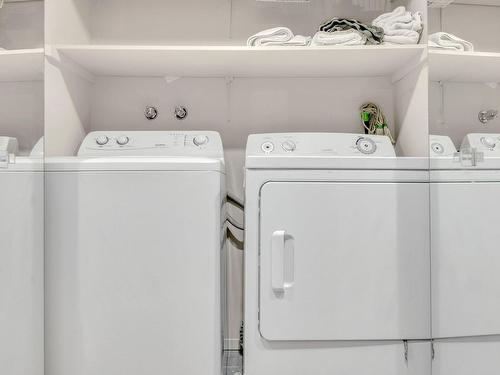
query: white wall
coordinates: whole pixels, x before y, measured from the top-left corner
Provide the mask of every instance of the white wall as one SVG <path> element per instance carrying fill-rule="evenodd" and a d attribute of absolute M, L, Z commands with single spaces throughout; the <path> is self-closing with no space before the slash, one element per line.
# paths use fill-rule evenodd
<path fill-rule="evenodd" d="M 6 3 L 0 10 L 0 47 L 7 49 L 15 49 L 36 48 L 43 47 L 44 41 L 44 2 L 39 0 L 34 1 L 17 3 Z"/>
<path fill-rule="evenodd" d="M 106 77 L 97 79 L 92 91 L 91 130 L 150 130 L 173 129 L 196 130 L 217 130 L 222 134 L 225 148 L 245 147 L 247 134 L 263 132 L 320 131 L 331 132 L 362 132 L 358 108 L 366 101 L 372 101 L 378 103 L 386 113 L 390 125 L 394 128 L 393 88 L 388 78 L 316 78 L 312 79 L 290 78 L 263 79 L 253 78 L 242 78 L 229 82 L 221 78 L 183 78 L 168 84 L 163 78 L 130 78 Z M 176 105 L 184 105 L 189 109 L 189 117 L 185 120 L 179 121 L 174 118 L 173 112 Z M 160 113 L 159 117 L 153 121 L 146 120 L 143 113 L 147 105 L 156 105 Z"/>
<path fill-rule="evenodd" d="M 0 136 L 9 136 L 18 138 L 20 149 L 25 151 L 29 151 L 43 134 L 43 115 L 44 111 L 43 98 L 43 82 L 0 82 Z"/>

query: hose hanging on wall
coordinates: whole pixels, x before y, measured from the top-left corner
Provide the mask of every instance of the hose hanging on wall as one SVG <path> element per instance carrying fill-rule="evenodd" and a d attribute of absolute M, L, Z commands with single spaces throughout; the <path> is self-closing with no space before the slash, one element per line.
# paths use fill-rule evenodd
<path fill-rule="evenodd" d="M 385 116 L 383 112 L 376 104 L 370 103 L 365 103 L 360 108 L 362 123 L 365 129 L 365 133 L 369 134 L 380 135 L 386 135 L 391 141 L 394 145 L 396 143 L 387 124 Z"/>

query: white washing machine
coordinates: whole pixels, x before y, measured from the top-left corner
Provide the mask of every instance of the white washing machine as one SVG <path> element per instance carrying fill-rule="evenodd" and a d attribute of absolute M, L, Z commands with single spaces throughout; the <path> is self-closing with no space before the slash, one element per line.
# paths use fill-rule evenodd
<path fill-rule="evenodd" d="M 428 163 L 425 159 L 397 158 L 390 140 L 384 136 L 318 133 L 252 135 L 248 138 L 246 160 L 245 313 L 244 375 L 363 374 L 429 374 L 430 368 L 430 284 Z"/>
<path fill-rule="evenodd" d="M 221 282 L 220 265 L 222 252 L 225 190 L 225 178 L 222 143 L 216 132 L 100 132 L 89 133 L 81 145 L 77 158 L 47 159 L 46 280 L 46 370 L 51 375 L 80 375 L 101 374 L 116 375 L 203 374 L 220 375 L 222 350 L 221 325 Z"/>
<path fill-rule="evenodd" d="M 5 374 L 28 375 L 40 375 L 44 374 L 43 361 L 43 268 L 44 221 L 43 204 L 44 198 L 43 159 L 30 157 L 19 151 L 16 138 L 0 137 L 0 280 L 0 373 Z"/>
<path fill-rule="evenodd" d="M 462 144 L 460 152 L 454 157 L 432 160 L 431 184 L 432 292 L 432 331 L 434 339 L 435 358 L 433 365 L 433 375 L 497 374 L 500 367 L 500 283 L 500 233 L 499 229 L 500 221 L 496 213 L 500 211 L 500 134 L 469 134 Z"/>

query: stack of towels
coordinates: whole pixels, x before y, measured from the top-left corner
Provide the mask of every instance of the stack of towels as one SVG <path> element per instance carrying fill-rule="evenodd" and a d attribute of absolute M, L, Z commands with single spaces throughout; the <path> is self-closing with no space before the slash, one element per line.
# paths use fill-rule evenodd
<path fill-rule="evenodd" d="M 284 27 L 275 27 L 277 28 L 268 29 L 260 32 L 250 37 L 247 42 L 247 46 L 308 46 L 311 41 L 311 37 L 307 37 L 299 35 L 294 35 L 292 31 L 288 28 Z"/>
<path fill-rule="evenodd" d="M 474 48 L 473 44 L 470 42 L 462 39 L 452 34 L 447 33 L 443 32 L 438 32 L 428 36 L 428 44 L 430 48 L 450 50 L 459 51 L 468 51 L 473 52 Z"/>
<path fill-rule="evenodd" d="M 383 14 L 373 20 L 372 25 L 382 28 L 384 33 L 383 41 L 387 44 L 418 44 L 423 28 L 422 15 L 418 12 L 413 13 L 408 11 L 407 12 L 405 7 L 401 6 L 388 13 Z"/>
<path fill-rule="evenodd" d="M 378 17 L 369 25 L 354 19 L 334 17 L 321 25 L 318 32 L 312 37 L 299 35 L 295 36 L 289 28 L 283 27 L 278 27 L 262 31 L 250 37 L 246 44 L 250 46 L 306 46 L 361 45 L 370 44 L 374 45 L 383 43 L 390 44 L 418 44 L 423 28 L 422 15 L 418 12 L 414 13 L 407 11 L 405 7 L 401 6 L 388 13 L 384 13 Z"/>

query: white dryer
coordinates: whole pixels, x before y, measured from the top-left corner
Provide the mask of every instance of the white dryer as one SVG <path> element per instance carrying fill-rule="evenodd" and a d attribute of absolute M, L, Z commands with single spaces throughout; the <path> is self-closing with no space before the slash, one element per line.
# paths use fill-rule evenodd
<path fill-rule="evenodd" d="M 476 134 L 468 134 L 464 140 L 459 153 L 452 157 L 431 160 L 431 179 L 432 297 L 432 334 L 434 339 L 435 358 L 433 364 L 433 375 L 497 374 L 500 367 L 500 274 L 499 229 L 500 221 L 497 214 L 500 210 L 500 134 Z"/>
<path fill-rule="evenodd" d="M 100 132 L 89 133 L 81 145 L 77 158 L 47 159 L 46 268 L 46 370 L 51 375 L 117 374 L 122 375 L 195 374 L 220 375 L 222 354 L 220 265 L 222 252 L 225 190 L 225 178 L 222 143 L 216 132 Z"/>
<path fill-rule="evenodd" d="M 430 334 L 430 284 L 428 164 L 425 159 L 397 158 L 388 137 L 350 134 L 296 133 L 251 135 L 248 139 L 246 161 L 246 194 L 244 371 L 246 375 L 343 374 L 425 374 L 430 370 Z"/>
<path fill-rule="evenodd" d="M 43 286 L 44 219 L 43 204 L 44 198 L 43 159 L 29 157 L 19 151 L 16 138 L 0 137 L 0 280 L 0 373 L 5 374 L 28 375 L 40 375 L 44 374 L 43 363 Z"/>

